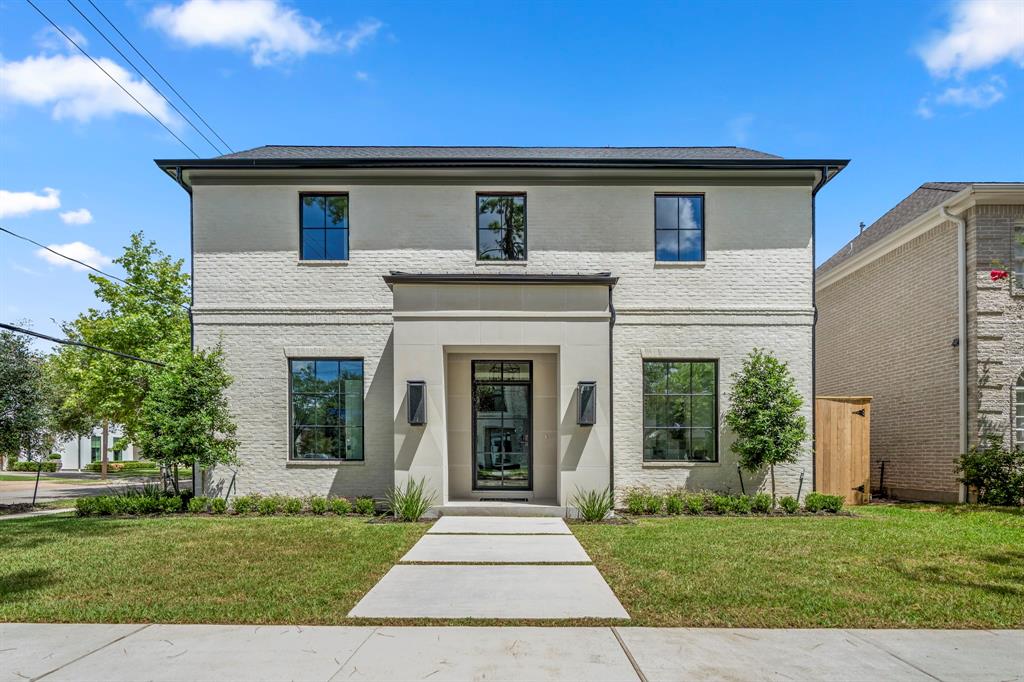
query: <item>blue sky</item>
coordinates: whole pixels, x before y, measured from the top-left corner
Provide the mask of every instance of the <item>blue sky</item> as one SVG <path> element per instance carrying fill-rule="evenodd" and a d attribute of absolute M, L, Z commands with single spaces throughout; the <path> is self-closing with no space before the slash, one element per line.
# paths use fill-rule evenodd
<path fill-rule="evenodd" d="M 110 3 L 93 0 L 237 151 L 264 144 L 743 145 L 789 157 L 852 158 L 852 163 L 818 198 L 818 259 L 823 260 L 924 181 L 1024 181 L 1024 4 L 1013 0 L 976 0 L 953 2 L 622 3 L 512 3 L 498 12 L 476 3 L 347 3 L 216 0 Z M 23 0 L 0 0 L 0 192 L 1 225 L 107 266 L 133 230 L 142 229 L 171 254 L 188 258 L 188 197 L 153 166 L 152 158 L 189 157 L 190 153 L 55 34 Z M 39 331 L 57 330 L 52 320 L 70 319 L 94 301 L 84 272 L 40 257 L 35 248 L 0 233 L 0 321 L 31 320 Z M 87 51 L 126 80 L 130 69 L 69 4 L 55 1 L 36 3 L 71 35 L 84 37 Z M 130 89 L 203 157 L 216 153 L 147 87 L 136 82 Z M 87 0 L 75 3 L 114 39 L 115 35 Z"/>

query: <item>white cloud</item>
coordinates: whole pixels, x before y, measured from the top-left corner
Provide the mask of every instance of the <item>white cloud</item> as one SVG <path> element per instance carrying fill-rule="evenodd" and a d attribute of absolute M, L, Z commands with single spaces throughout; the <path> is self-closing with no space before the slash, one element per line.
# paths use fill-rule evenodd
<path fill-rule="evenodd" d="M 101 253 L 98 249 L 80 241 L 77 241 L 65 244 L 49 244 L 48 248 L 92 266 L 99 269 L 112 263 L 112 259 Z M 76 270 L 86 270 L 83 266 L 56 255 L 44 249 L 38 249 L 35 254 L 52 265 L 70 267 Z"/>
<path fill-rule="evenodd" d="M 359 49 L 363 43 L 372 40 L 383 26 L 382 22 L 374 18 L 370 18 L 359 22 L 354 29 L 349 30 L 342 33 L 342 42 L 348 52 L 352 53 Z"/>
<path fill-rule="evenodd" d="M 337 48 L 337 39 L 325 33 L 320 23 L 275 0 L 186 0 L 179 5 L 159 5 L 148 14 L 148 22 L 189 46 L 215 46 L 250 50 L 253 65 L 265 66 L 316 52 L 330 52 Z"/>
<path fill-rule="evenodd" d="M 947 32 L 938 36 L 917 51 L 932 75 L 943 76 L 953 74 L 961 76 L 972 71 L 989 67 L 1008 59 L 1024 69 L 1024 3 L 1019 0 L 960 0 L 953 10 L 952 23 Z"/>
<path fill-rule="evenodd" d="M 927 97 L 924 97 L 919 100 L 915 113 L 922 118 L 926 119 L 930 119 L 934 117 L 934 111 L 931 106 L 930 101 Z"/>
<path fill-rule="evenodd" d="M 65 224 L 74 225 L 85 225 L 93 222 L 93 216 L 89 210 L 85 208 L 59 213 L 60 217 Z"/>
<path fill-rule="evenodd" d="M 11 217 L 25 215 L 34 211 L 54 210 L 60 207 L 59 190 L 51 188 L 43 188 L 43 194 L 37 194 L 33 192 L 13 192 L 6 190 L 0 190 L 0 218 Z"/>
<path fill-rule="evenodd" d="M 364 71 L 356 71 L 354 75 L 355 78 L 360 81 L 365 81 L 363 82 L 369 81 L 370 77 L 368 73 Z"/>
<path fill-rule="evenodd" d="M 51 107 L 54 120 L 73 119 L 84 123 L 96 118 L 107 118 L 119 113 L 125 113 L 146 116 L 145 112 L 109 78 L 83 55 L 40 55 L 28 57 L 21 61 L 0 62 L 0 96 L 10 100 L 40 107 Z M 165 101 L 145 82 L 135 78 L 115 62 L 105 58 L 98 58 L 98 63 L 159 119 L 170 126 L 180 125 L 180 120 L 172 115 Z"/>
<path fill-rule="evenodd" d="M 743 144 L 748 140 L 751 127 L 755 119 L 754 115 L 747 113 L 732 118 L 728 123 L 728 127 L 731 138 L 738 144 Z"/>
<path fill-rule="evenodd" d="M 79 30 L 73 27 L 66 27 L 62 30 L 67 34 L 68 38 L 63 35 L 52 26 L 47 26 L 35 34 L 33 38 L 37 45 L 44 50 L 59 51 L 74 51 L 77 49 L 71 41 L 73 41 L 83 48 L 88 46 L 88 40 Z"/>
<path fill-rule="evenodd" d="M 1006 85 L 1005 81 L 997 76 L 993 76 L 988 82 L 975 86 L 950 87 L 935 98 L 937 103 L 980 109 L 987 108 L 1003 99 Z"/>

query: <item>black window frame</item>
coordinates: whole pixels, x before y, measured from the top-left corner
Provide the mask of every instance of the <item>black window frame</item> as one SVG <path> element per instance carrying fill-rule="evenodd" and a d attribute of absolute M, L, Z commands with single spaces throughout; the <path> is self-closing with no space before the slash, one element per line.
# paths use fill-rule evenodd
<path fill-rule="evenodd" d="M 288 461 L 299 463 L 322 463 L 366 462 L 366 431 L 365 427 L 366 399 L 366 363 L 364 357 L 335 356 L 330 357 L 320 356 L 298 356 L 286 358 L 288 389 Z M 361 364 L 362 394 L 362 406 L 360 412 L 360 428 L 362 436 L 362 452 L 360 458 L 346 458 L 342 457 L 324 458 L 304 458 L 295 456 L 294 385 L 292 363 L 309 361 L 352 362 L 357 361 Z M 342 425 L 335 428 L 347 428 Z"/>
<path fill-rule="evenodd" d="M 320 192 L 311 191 L 307 192 L 299 192 L 298 205 L 298 216 L 299 242 L 298 257 L 299 261 L 318 262 L 348 262 L 351 258 L 351 246 L 350 242 L 351 232 L 351 198 L 349 192 Z M 324 197 L 326 209 L 326 199 L 330 197 L 346 197 L 346 228 L 326 228 L 326 217 L 324 228 L 306 228 L 303 224 L 303 206 L 305 197 Z M 304 258 L 304 236 L 307 229 L 319 229 L 324 232 L 325 242 L 325 258 Z M 326 234 L 327 230 L 345 230 L 345 249 L 346 259 L 332 259 L 326 258 Z"/>
<path fill-rule="evenodd" d="M 475 237 L 475 261 L 482 263 L 526 263 L 528 259 L 528 206 L 527 193 L 520 191 L 476 191 L 474 198 L 474 209 L 473 226 Z M 521 197 L 523 201 L 523 255 L 522 259 L 498 258 L 481 258 L 480 246 L 479 205 L 481 197 Z"/>
<path fill-rule="evenodd" d="M 707 206 L 706 194 L 701 192 L 659 192 L 654 194 L 653 201 L 653 227 L 654 233 L 653 252 L 655 263 L 702 263 L 706 261 L 706 240 Z M 662 259 L 658 257 L 657 234 L 659 230 L 657 220 L 657 203 L 659 198 L 686 198 L 690 199 L 699 198 L 701 203 L 700 244 L 700 258 L 693 260 L 679 258 L 671 259 Z M 673 229 L 677 233 L 685 231 L 692 231 L 679 227 Z M 677 240 L 677 257 L 679 252 Z"/>
<path fill-rule="evenodd" d="M 720 464 L 720 392 L 721 369 L 719 359 L 715 358 L 677 358 L 646 357 L 641 359 L 641 384 L 640 391 L 641 409 L 640 438 L 641 454 L 643 463 L 650 463 L 674 465 L 693 465 L 698 464 L 715 465 Z M 645 445 L 648 429 L 668 428 L 656 426 L 652 427 L 647 427 L 646 402 L 647 395 L 673 395 L 671 394 L 648 394 L 646 388 L 646 376 L 645 367 L 647 363 L 687 363 L 691 364 L 700 363 L 708 363 L 714 365 L 714 380 L 713 398 L 714 410 L 712 424 L 714 450 L 713 459 L 707 460 L 683 459 L 655 459 L 647 457 Z M 703 426 L 696 427 L 691 425 L 687 429 L 708 428 Z M 704 395 L 690 393 L 689 395 Z"/>

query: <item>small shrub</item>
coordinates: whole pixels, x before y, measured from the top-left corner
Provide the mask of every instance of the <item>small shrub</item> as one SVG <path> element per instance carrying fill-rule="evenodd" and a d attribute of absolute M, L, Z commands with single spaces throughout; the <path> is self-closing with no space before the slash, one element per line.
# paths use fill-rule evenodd
<path fill-rule="evenodd" d="M 349 515 L 352 511 L 352 505 L 348 499 L 344 498 L 333 498 L 328 501 L 331 512 L 339 516 Z"/>
<path fill-rule="evenodd" d="M 682 496 L 678 494 L 671 494 L 665 497 L 665 510 L 668 515 L 678 515 L 684 512 L 684 500 Z"/>
<path fill-rule="evenodd" d="M 59 461 L 62 459 L 62 455 L 59 453 L 53 453 L 49 455 L 48 455 L 47 459 L 51 461 Z"/>
<path fill-rule="evenodd" d="M 987 436 L 980 447 L 972 447 L 968 453 L 961 455 L 957 464 L 957 471 L 960 475 L 959 481 L 976 491 L 980 503 L 999 505 L 1021 505 L 1024 501 L 1024 448 L 1011 449 L 1004 447 L 1003 438 L 996 436 Z"/>
<path fill-rule="evenodd" d="M 316 515 L 324 515 L 328 510 L 328 501 L 323 496 L 311 496 L 308 502 L 310 511 Z"/>
<path fill-rule="evenodd" d="M 371 497 L 360 497 L 355 500 L 354 509 L 356 514 L 363 515 L 374 515 L 376 512 L 376 501 Z"/>
<path fill-rule="evenodd" d="M 649 493 L 644 497 L 643 504 L 643 510 L 645 514 L 654 515 L 660 512 L 664 504 L 664 498 L 660 495 L 653 493 Z"/>
<path fill-rule="evenodd" d="M 96 515 L 98 511 L 95 497 L 85 497 L 76 499 L 75 506 L 76 515 L 81 516 L 87 516 Z"/>
<path fill-rule="evenodd" d="M 684 505 L 685 513 L 692 515 L 699 515 L 703 513 L 705 509 L 705 501 L 703 495 L 690 495 L 685 498 Z"/>
<path fill-rule="evenodd" d="M 48 472 L 57 472 L 58 461 L 45 461 L 41 462 L 29 461 L 11 461 L 8 466 L 8 470 L 20 472 L 35 472 L 39 471 Z"/>
<path fill-rule="evenodd" d="M 636 515 L 640 515 L 644 513 L 646 496 L 650 494 L 647 489 L 640 487 L 629 488 L 625 491 L 624 502 L 626 510 L 629 514 Z"/>
<path fill-rule="evenodd" d="M 718 514 L 729 514 L 733 509 L 733 498 L 727 495 L 718 494 L 713 496 L 712 501 L 712 511 Z"/>
<path fill-rule="evenodd" d="M 773 507 L 772 502 L 772 496 L 768 493 L 762 492 L 757 494 L 753 497 L 752 504 L 752 512 L 759 514 L 767 514 L 771 512 Z"/>
<path fill-rule="evenodd" d="M 799 503 L 793 496 L 785 496 L 779 499 L 779 506 L 788 514 L 795 514 L 799 509 Z"/>
<path fill-rule="evenodd" d="M 246 495 L 236 497 L 233 502 L 233 511 L 237 514 L 245 514 L 255 512 L 257 509 L 260 499 L 259 495 Z"/>
<path fill-rule="evenodd" d="M 303 503 L 301 498 L 293 497 L 284 497 L 282 503 L 282 507 L 284 512 L 291 515 L 300 514 L 303 508 Z"/>
<path fill-rule="evenodd" d="M 170 496 L 162 499 L 162 512 L 167 514 L 181 512 L 183 508 L 183 498 L 180 496 Z"/>
<path fill-rule="evenodd" d="M 386 494 L 387 507 L 396 519 L 410 522 L 419 520 L 429 509 L 434 503 L 436 496 L 434 492 L 426 493 L 426 478 L 417 482 L 411 479 L 407 481 L 404 489 L 396 487 Z"/>
<path fill-rule="evenodd" d="M 838 513 L 842 508 L 844 501 L 844 497 L 837 495 L 827 495 L 815 492 L 811 492 L 806 496 L 804 505 L 806 510 L 811 513 L 825 512 L 830 513 Z"/>
<path fill-rule="evenodd" d="M 610 490 L 606 489 L 601 491 L 595 490 L 590 490 L 583 494 L 577 487 L 577 492 L 572 501 L 572 505 L 576 507 L 582 520 L 594 522 L 604 520 L 612 510 L 614 506 L 614 500 Z"/>
<path fill-rule="evenodd" d="M 209 498 L 198 496 L 189 500 L 188 505 L 188 512 L 195 514 L 205 512 L 209 502 Z"/>
<path fill-rule="evenodd" d="M 282 501 L 278 496 L 274 495 L 260 499 L 257 503 L 256 508 L 257 514 L 264 516 L 275 515 L 281 512 L 282 508 Z"/>
<path fill-rule="evenodd" d="M 222 498 L 217 497 L 210 500 L 210 509 L 213 514 L 221 515 L 226 513 L 227 507 L 227 502 Z"/>
<path fill-rule="evenodd" d="M 750 514 L 753 506 L 753 498 L 746 495 L 739 495 L 732 498 L 732 508 L 734 513 L 743 514 Z"/>

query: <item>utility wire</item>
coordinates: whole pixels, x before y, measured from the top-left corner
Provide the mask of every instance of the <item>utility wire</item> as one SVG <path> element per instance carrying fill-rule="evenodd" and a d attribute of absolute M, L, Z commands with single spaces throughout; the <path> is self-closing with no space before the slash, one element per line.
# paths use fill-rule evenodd
<path fill-rule="evenodd" d="M 20 327 L 4 323 L 0 323 L 0 328 L 31 336 L 62 345 L 71 345 L 106 353 L 126 359 L 141 362 L 160 367 L 164 367 L 165 363 L 150 360 L 89 344 L 84 342 L 65 339 L 61 339 Z"/>
<path fill-rule="evenodd" d="M 172 91 L 220 141 L 229 151 L 234 152 L 233 149 L 185 98 L 141 52 L 118 28 L 92 0 L 87 0 L 89 3 L 132 49 Z"/>
<path fill-rule="evenodd" d="M 28 237 L 21 235 L 1 226 L 0 231 L 39 247 L 57 256 L 89 269 L 107 278 L 118 281 L 130 288 L 138 289 L 138 287 L 123 279 L 114 275 L 105 272 L 87 263 L 57 251 Z M 191 312 L 189 306 L 185 304 L 178 304 L 186 311 Z"/>
<path fill-rule="evenodd" d="M 200 158 L 198 153 L 176 134 L 133 95 L 62 29 L 31 0 L 25 1 L 34 9 L 111 80 L 126 94 L 171 135 L 191 152 L 195 157 Z"/>
<path fill-rule="evenodd" d="M 225 153 L 215 144 L 169 99 L 162 93 L 159 89 L 111 40 L 72 0 L 67 0 L 68 4 L 110 45 L 139 75 L 148 84 L 172 107 L 172 109 L 196 131 L 219 155 Z"/>

